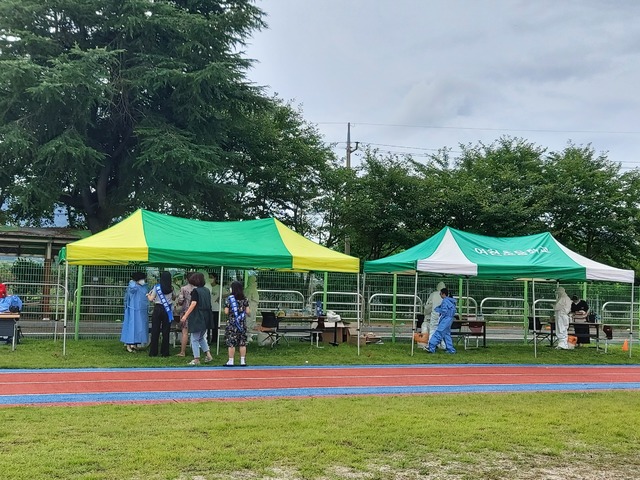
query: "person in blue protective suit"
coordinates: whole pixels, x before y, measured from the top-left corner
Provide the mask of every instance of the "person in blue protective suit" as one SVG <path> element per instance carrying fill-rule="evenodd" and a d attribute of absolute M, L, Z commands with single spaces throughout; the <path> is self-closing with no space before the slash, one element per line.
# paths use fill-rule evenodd
<path fill-rule="evenodd" d="M 456 311 L 456 300 L 449 293 L 448 288 L 442 288 L 440 291 L 440 295 L 442 299 L 441 305 L 433 309 L 440 314 L 439 322 L 435 332 L 429 341 L 427 351 L 430 353 L 435 353 L 437 345 L 444 340 L 447 353 L 456 353 L 451 336 L 451 326 L 453 322 Z"/>
<path fill-rule="evenodd" d="M 426 302 L 424 311 L 425 315 L 429 320 L 427 324 L 426 317 L 422 327 L 422 333 L 428 332 L 430 341 L 438 326 L 440 315 L 435 309 L 441 305 L 442 299 L 440 291 L 447 286 L 443 282 L 439 282 L 436 287 L 436 289 L 429 296 Z M 445 347 L 444 342 L 441 342 L 440 346 L 443 350 Z"/>
<path fill-rule="evenodd" d="M 146 296 L 147 290 L 145 283 L 146 274 L 142 272 L 136 272 L 131 275 L 131 279 L 125 292 L 124 305 L 125 303 L 124 318 L 122 326 L 120 341 L 124 343 L 128 352 L 135 352 L 137 345 L 148 343 L 148 301 Z"/>

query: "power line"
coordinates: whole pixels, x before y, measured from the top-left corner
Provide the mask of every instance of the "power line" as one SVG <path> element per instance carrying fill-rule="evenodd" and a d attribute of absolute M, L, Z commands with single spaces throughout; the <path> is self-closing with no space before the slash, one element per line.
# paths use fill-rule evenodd
<path fill-rule="evenodd" d="M 464 153 L 461 151 L 450 149 L 448 147 L 436 148 L 419 147 L 402 145 L 384 144 L 364 141 L 360 141 L 361 145 L 377 146 L 406 149 L 414 150 L 439 152 L 445 150 L 449 153 Z M 385 150 L 379 150 L 388 153 L 407 154 L 411 154 L 415 156 L 429 156 L 426 154 L 415 154 L 408 152 Z M 629 164 L 640 165 L 640 160 L 629 160 L 625 161 L 611 160 L 621 164 Z M 324 142 L 328 144 L 342 144 L 346 142 L 338 141 L 336 142 Z"/>
<path fill-rule="evenodd" d="M 481 127 L 463 127 L 449 126 L 427 125 L 397 124 L 376 123 L 362 122 L 352 122 L 352 126 L 364 125 L 365 126 L 378 126 L 400 128 L 444 129 L 453 130 L 467 130 L 490 131 L 519 132 L 555 133 L 577 133 L 600 134 L 618 134 L 635 135 L 640 134 L 640 131 L 618 131 L 596 130 L 571 130 L 549 129 L 524 129 Z M 321 125 L 343 125 L 348 122 L 312 122 Z"/>

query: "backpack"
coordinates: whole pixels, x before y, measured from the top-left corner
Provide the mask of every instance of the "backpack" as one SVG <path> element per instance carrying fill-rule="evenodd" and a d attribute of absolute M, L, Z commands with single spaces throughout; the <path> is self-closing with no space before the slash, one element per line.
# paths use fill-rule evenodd
<path fill-rule="evenodd" d="M 19 313 L 22 309 L 23 304 L 19 296 L 15 295 L 12 295 L 8 297 L 9 301 L 9 312 L 14 313 Z"/>

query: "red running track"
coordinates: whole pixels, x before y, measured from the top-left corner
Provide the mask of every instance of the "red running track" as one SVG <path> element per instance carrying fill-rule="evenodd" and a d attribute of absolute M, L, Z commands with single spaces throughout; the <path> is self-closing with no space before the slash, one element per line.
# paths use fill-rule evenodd
<path fill-rule="evenodd" d="M 132 403 L 275 397 L 303 397 L 345 395 L 423 394 L 434 393 L 466 393 L 599 390 L 625 389 L 640 390 L 640 366 L 593 366 L 469 365 L 407 366 L 261 367 L 234 368 L 208 367 L 149 369 L 15 370 L 0 371 L 0 406 L 69 404 Z"/>

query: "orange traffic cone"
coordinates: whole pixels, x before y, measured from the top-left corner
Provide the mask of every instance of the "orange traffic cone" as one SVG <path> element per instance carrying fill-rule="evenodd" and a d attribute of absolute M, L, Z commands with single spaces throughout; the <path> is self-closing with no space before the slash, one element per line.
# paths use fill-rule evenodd
<path fill-rule="evenodd" d="M 627 339 L 625 339 L 622 347 L 622 351 L 626 351 L 625 352 L 629 350 L 629 344 Z"/>

